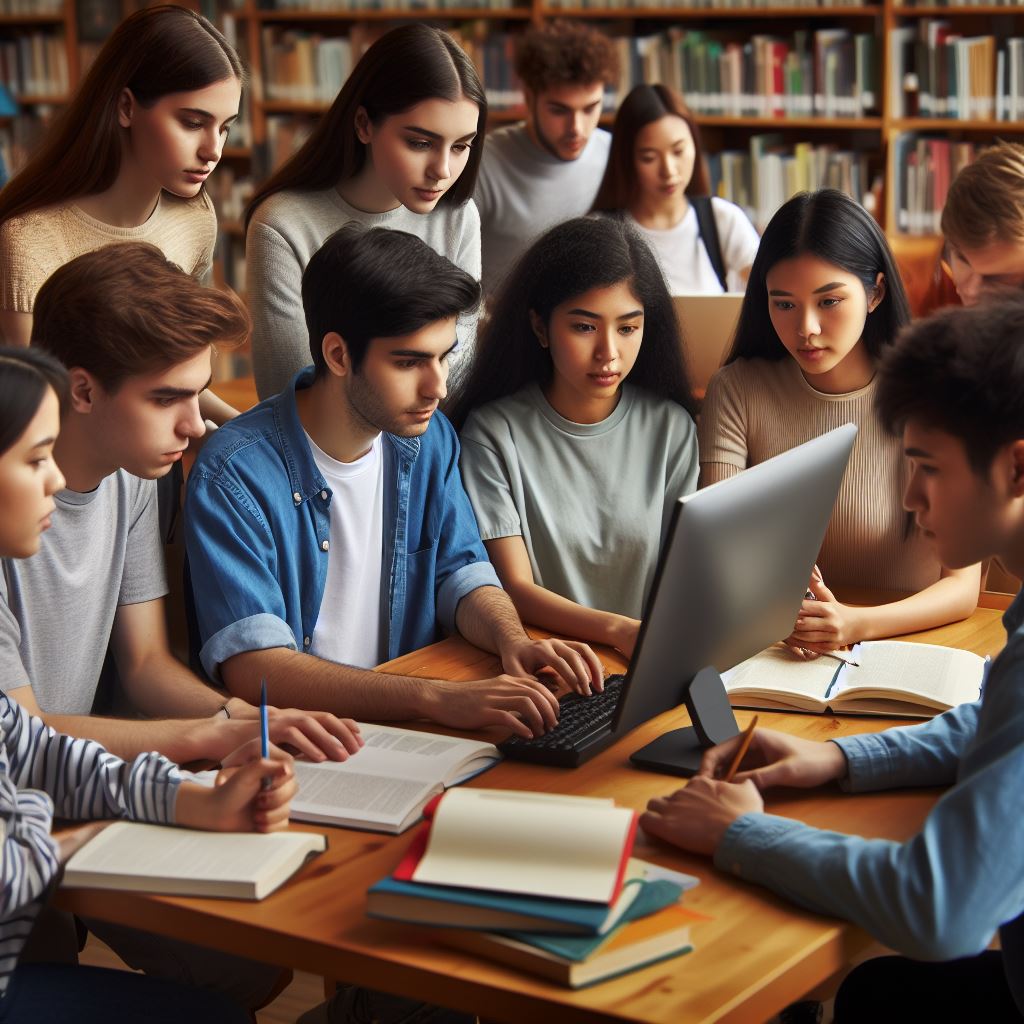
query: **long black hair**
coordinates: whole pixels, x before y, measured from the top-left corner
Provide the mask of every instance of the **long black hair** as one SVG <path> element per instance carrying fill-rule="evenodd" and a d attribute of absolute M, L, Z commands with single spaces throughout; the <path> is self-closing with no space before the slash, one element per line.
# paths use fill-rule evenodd
<path fill-rule="evenodd" d="M 306 143 L 255 193 L 245 212 L 246 226 L 261 202 L 284 189 L 319 190 L 330 188 L 357 175 L 365 165 L 367 147 L 356 135 L 356 113 L 362 106 L 373 125 L 429 99 L 457 100 L 465 98 L 478 105 L 477 135 L 460 178 L 440 197 L 439 204 L 461 205 L 474 193 L 482 151 L 487 114 L 487 97 L 473 62 L 449 34 L 422 23 L 413 23 L 394 28 L 372 44 L 360 58 L 327 112 L 321 117 Z"/>
<path fill-rule="evenodd" d="M 0 455 L 6 452 L 21 437 L 36 414 L 49 388 L 56 393 L 63 413 L 68 399 L 68 376 L 63 366 L 46 353 L 34 348 L 0 347 Z"/>
<path fill-rule="evenodd" d="M 750 272 L 735 338 L 726 363 L 749 358 L 780 360 L 789 356 L 771 323 L 766 276 L 777 262 L 805 255 L 812 255 L 857 277 L 869 293 L 874 289 L 878 273 L 883 273 L 886 294 L 865 321 L 862 340 L 872 360 L 877 360 L 903 327 L 910 322 L 910 310 L 898 268 L 883 232 L 872 216 L 860 205 L 839 190 L 824 189 L 795 195 L 777 211 L 765 229 Z"/>
<path fill-rule="evenodd" d="M 547 326 L 555 307 L 590 290 L 627 282 L 644 309 L 643 340 L 629 380 L 638 386 L 680 405 L 693 415 L 696 408 L 686 372 L 681 335 L 667 286 L 654 254 L 635 230 L 618 218 L 578 218 L 560 224 L 543 235 L 518 261 L 492 304 L 489 317 L 479 332 L 472 367 L 444 411 L 459 430 L 473 409 L 517 391 L 533 382 L 547 383 L 553 373 L 550 352 L 539 344 L 531 322 L 531 311 Z"/>

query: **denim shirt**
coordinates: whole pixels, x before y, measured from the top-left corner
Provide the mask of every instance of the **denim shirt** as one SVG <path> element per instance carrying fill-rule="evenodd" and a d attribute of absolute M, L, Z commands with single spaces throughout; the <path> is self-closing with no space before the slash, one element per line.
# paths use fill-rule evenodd
<path fill-rule="evenodd" d="M 715 854 L 715 866 L 768 887 L 809 908 L 852 921 L 887 946 L 915 959 L 948 960 L 984 951 L 996 930 L 1000 931 L 1006 975 L 1018 1006 L 1024 1011 L 1024 781 L 1024 592 L 1020 593 L 1003 616 L 1008 643 L 990 667 L 981 700 L 955 708 L 923 724 L 835 740 L 848 760 L 848 775 L 843 788 L 858 792 L 898 787 L 949 786 L 917 834 L 903 843 L 819 830 L 799 822 L 758 812 L 744 815 L 731 824 Z"/>
<path fill-rule="evenodd" d="M 205 445 L 189 476 L 185 509 L 185 538 L 203 666 L 210 678 L 217 681 L 221 664 L 236 654 L 279 646 L 308 652 L 321 608 L 328 567 L 332 492 L 317 468 L 297 412 L 295 391 L 313 383 L 313 368 L 300 371 L 287 389 L 219 428 Z M 435 413 L 425 433 L 416 439 L 383 434 L 384 490 L 381 593 L 365 597 L 380 602 L 383 643 L 383 661 L 439 640 L 439 626 L 454 633 L 456 608 L 463 597 L 480 586 L 501 586 L 487 557 L 458 469 L 459 446 L 453 427 L 441 413 Z"/>

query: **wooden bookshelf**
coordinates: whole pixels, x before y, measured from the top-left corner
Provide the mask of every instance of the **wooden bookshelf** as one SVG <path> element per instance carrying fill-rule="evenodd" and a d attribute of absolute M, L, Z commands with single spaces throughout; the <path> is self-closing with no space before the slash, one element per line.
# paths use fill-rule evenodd
<path fill-rule="evenodd" d="M 354 23 L 384 23 L 423 20 L 445 27 L 477 22 L 514 32 L 558 17 L 607 25 L 612 34 L 652 34 L 677 24 L 685 31 L 721 29 L 733 34 L 787 34 L 806 25 L 809 31 L 831 27 L 848 28 L 853 32 L 873 32 L 883 41 L 875 59 L 880 63 L 877 86 L 878 113 L 861 117 L 813 116 L 738 116 L 698 113 L 695 120 L 708 131 L 706 141 L 717 147 L 743 147 L 753 132 L 781 132 L 789 140 L 797 131 L 816 144 L 833 140 L 842 148 L 868 147 L 882 169 L 885 201 L 879 215 L 889 235 L 897 234 L 893 195 L 897 172 L 893 154 L 895 140 L 906 133 L 936 133 L 983 142 L 998 137 L 1024 136 L 1024 121 L 1013 122 L 894 116 L 890 83 L 891 29 L 933 17 L 976 29 L 969 19 L 996 18 L 1024 34 L 1024 0 L 1014 6 L 912 6 L 893 0 L 834 7 L 801 7 L 783 3 L 768 7 L 719 8 L 676 6 L 557 7 L 548 0 L 533 0 L 506 8 L 473 6 L 372 10 L 266 9 L 259 0 L 243 0 L 238 7 L 224 5 L 220 14 L 234 19 L 239 47 L 250 67 L 249 101 L 253 146 L 228 145 L 222 157 L 243 174 L 248 164 L 265 174 L 265 161 L 253 159 L 267 140 L 267 118 L 309 118 L 319 116 L 329 104 L 267 99 L 262 35 L 265 27 L 290 28 L 332 36 L 345 35 Z M 75 88 L 80 76 L 76 0 L 64 0 L 60 12 L 0 14 L 0 38 L 8 38 L 22 31 L 61 32 L 66 43 L 70 87 Z M 66 101 L 64 94 L 17 97 L 25 108 L 58 105 Z M 517 110 L 491 110 L 487 123 L 499 124 L 520 118 Z M 224 234 L 240 245 L 237 222 L 225 223 Z M 183 0 L 198 6 L 201 0 Z"/>

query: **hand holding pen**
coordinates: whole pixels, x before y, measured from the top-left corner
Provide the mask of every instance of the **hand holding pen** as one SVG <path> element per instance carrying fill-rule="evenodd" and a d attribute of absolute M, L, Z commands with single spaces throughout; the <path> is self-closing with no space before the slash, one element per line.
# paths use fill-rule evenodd
<path fill-rule="evenodd" d="M 827 655 L 848 664 L 855 664 L 849 656 L 844 656 L 836 651 L 863 638 L 864 630 L 860 622 L 861 609 L 840 603 L 825 584 L 821 573 L 816 564 L 813 569 L 809 585 L 792 633 L 785 641 L 799 657 L 809 658 L 818 655 Z"/>

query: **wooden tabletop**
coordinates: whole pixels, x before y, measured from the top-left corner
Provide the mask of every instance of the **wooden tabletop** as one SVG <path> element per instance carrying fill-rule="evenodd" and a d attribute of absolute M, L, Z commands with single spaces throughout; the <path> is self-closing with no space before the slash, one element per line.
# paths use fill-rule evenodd
<path fill-rule="evenodd" d="M 313 826 L 329 836 L 329 848 L 277 893 L 260 903 L 65 889 L 59 901 L 66 909 L 272 962 L 433 1002 L 507 1022 L 649 1021 L 676 1024 L 710 1021 L 754 1021 L 766 1019 L 842 967 L 869 939 L 853 926 L 797 909 L 766 891 L 717 872 L 706 860 L 639 837 L 636 855 L 700 876 L 701 884 L 684 897 L 687 905 L 713 918 L 692 928 L 695 952 L 577 992 L 444 948 L 429 931 L 365 918 L 365 889 L 394 869 L 411 836 L 392 837 Z M 614 797 L 619 804 L 642 810 L 651 797 L 676 789 L 682 780 L 633 769 L 628 754 L 668 729 L 686 723 L 685 712 L 673 711 L 645 724 L 588 764 L 570 771 L 507 762 L 499 765 L 469 785 Z M 782 791 L 767 794 L 767 811 L 869 837 L 908 838 L 919 827 L 938 794 L 935 790 L 847 795 L 828 789 L 814 792 Z M 478 678 L 495 672 L 495 658 L 453 638 L 387 664 L 390 671 L 455 679 Z M 1004 641 L 999 607 L 980 607 L 967 621 L 907 638 L 997 654 Z M 877 730 L 894 723 L 879 719 L 760 712 L 762 724 L 817 739 Z M 615 651 L 599 652 L 609 671 L 621 671 L 624 664 Z M 744 728 L 751 713 L 739 711 L 737 719 Z"/>

